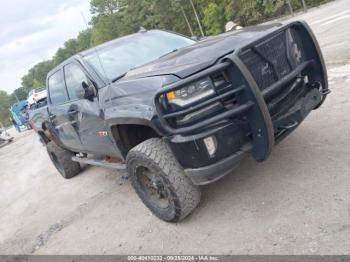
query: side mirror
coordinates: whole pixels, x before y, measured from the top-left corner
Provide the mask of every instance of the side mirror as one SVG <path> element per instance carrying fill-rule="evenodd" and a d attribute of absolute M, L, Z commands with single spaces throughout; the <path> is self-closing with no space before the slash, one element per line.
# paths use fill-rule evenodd
<path fill-rule="evenodd" d="M 76 92 L 76 94 L 79 99 L 87 99 L 91 101 L 93 100 L 93 96 L 94 98 L 97 94 L 97 91 L 95 86 L 91 83 L 89 83 L 89 84 L 84 81 L 82 83 L 82 89 L 78 89 Z"/>

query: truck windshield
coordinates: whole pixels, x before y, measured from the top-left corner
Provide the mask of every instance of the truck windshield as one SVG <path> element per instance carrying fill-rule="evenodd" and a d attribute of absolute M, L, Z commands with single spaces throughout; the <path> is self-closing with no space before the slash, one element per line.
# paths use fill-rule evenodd
<path fill-rule="evenodd" d="M 121 38 L 97 47 L 94 51 L 93 49 L 85 56 L 85 60 L 97 70 L 102 75 L 112 81 L 117 79 L 128 71 L 132 69 L 150 62 L 164 55 L 173 51 L 193 44 L 195 41 L 191 39 L 175 34 L 163 31 L 154 30 L 156 31 L 149 31 Z"/>

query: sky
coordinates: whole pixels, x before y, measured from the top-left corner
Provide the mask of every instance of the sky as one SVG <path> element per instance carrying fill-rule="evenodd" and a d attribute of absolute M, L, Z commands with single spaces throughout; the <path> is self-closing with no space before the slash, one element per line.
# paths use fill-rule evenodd
<path fill-rule="evenodd" d="M 64 42 L 71 38 L 76 37 L 80 31 L 86 29 L 86 25 L 81 14 L 82 12 L 88 22 L 91 17 L 89 0 L 1 0 L 0 20 L 0 90 L 4 90 L 10 93 L 15 89 L 21 86 L 21 77 L 26 74 L 28 70 L 38 62 L 51 58 L 59 47 L 63 46 Z"/>

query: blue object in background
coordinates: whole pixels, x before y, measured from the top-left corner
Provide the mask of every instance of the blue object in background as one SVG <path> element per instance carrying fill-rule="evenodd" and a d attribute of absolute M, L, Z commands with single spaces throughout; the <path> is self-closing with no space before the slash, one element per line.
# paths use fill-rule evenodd
<path fill-rule="evenodd" d="M 13 119 L 19 127 L 20 126 L 26 125 L 28 120 L 27 120 L 25 112 L 25 108 L 28 106 L 28 102 L 26 100 L 22 100 L 12 105 L 10 109 L 11 114 Z"/>

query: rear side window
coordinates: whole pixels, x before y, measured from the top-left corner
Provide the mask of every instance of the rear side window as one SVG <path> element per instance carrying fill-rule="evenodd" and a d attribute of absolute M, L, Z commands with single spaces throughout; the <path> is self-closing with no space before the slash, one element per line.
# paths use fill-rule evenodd
<path fill-rule="evenodd" d="M 64 71 L 66 84 L 69 96 L 71 100 L 77 99 L 77 96 L 76 91 L 79 89 L 83 89 L 82 86 L 82 82 L 89 83 L 88 79 L 85 74 L 82 70 L 78 65 L 74 63 L 70 63 L 64 67 Z"/>
<path fill-rule="evenodd" d="M 59 104 L 64 102 L 68 100 L 64 83 L 61 70 L 58 71 L 49 77 L 48 81 L 49 93 L 50 99 L 52 104 Z"/>

